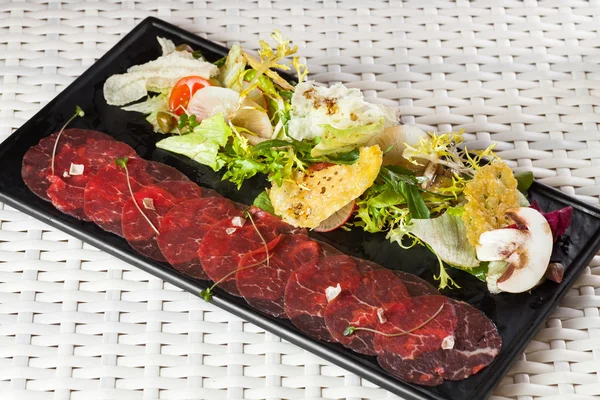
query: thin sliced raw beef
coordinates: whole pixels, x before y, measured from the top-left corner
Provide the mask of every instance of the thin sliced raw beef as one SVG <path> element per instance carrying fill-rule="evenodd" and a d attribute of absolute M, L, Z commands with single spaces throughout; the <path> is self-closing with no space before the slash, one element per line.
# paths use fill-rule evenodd
<path fill-rule="evenodd" d="M 125 170 L 113 163 L 99 171 L 88 183 L 84 192 L 84 209 L 86 217 L 107 231 L 123 236 L 121 218 L 124 204 L 130 199 L 130 195 Z M 165 177 L 171 176 L 179 180 L 190 180 L 185 176 L 172 168 L 161 163 L 147 161 L 139 157 L 129 157 L 127 164 L 129 175 L 129 183 L 134 192 L 144 186 L 165 181 Z"/>
<path fill-rule="evenodd" d="M 157 239 L 160 249 L 167 261 L 176 269 L 189 276 L 199 279 L 208 280 L 208 276 L 199 260 L 199 251 L 202 240 L 213 225 L 226 218 L 241 217 L 242 213 L 231 200 L 221 197 L 203 197 L 201 198 L 188 200 L 175 205 L 165 216 L 162 220 L 159 229 L 160 234 Z M 211 195 L 216 192 L 203 189 L 203 194 Z"/>
<path fill-rule="evenodd" d="M 431 353 L 450 348 L 454 345 L 456 328 L 458 319 L 454 305 L 451 300 L 443 296 L 436 296 L 432 295 L 408 298 L 387 307 L 384 314 L 385 322 L 378 324 L 377 330 L 386 334 L 403 334 L 399 336 L 390 337 L 380 334 L 375 334 L 374 347 L 378 354 L 378 361 L 382 368 L 394 376 L 405 381 L 430 386 L 441 384 L 443 379 L 437 369 L 439 366 L 436 357 L 431 357 Z M 426 321 L 435 316 L 430 322 Z"/>
<path fill-rule="evenodd" d="M 45 200 L 51 201 L 47 194 L 47 190 L 50 185 L 48 177 L 51 173 L 51 157 L 59 131 L 44 138 L 36 145 L 30 148 L 23 157 L 21 174 L 24 182 L 34 194 Z M 64 130 L 57 144 L 56 155 L 66 149 L 80 145 L 98 140 L 114 140 L 110 136 L 98 131 L 72 128 Z"/>
<path fill-rule="evenodd" d="M 410 295 L 410 296 L 414 297 L 426 295 L 438 295 L 440 294 L 438 290 L 428 282 L 417 276 L 416 275 L 397 270 L 393 270 L 394 274 L 402 280 L 406 287 Z"/>
<path fill-rule="evenodd" d="M 167 181 L 189 181 L 189 178 L 184 174 L 178 170 L 170 166 L 160 162 L 152 161 L 147 161 L 148 165 L 146 171 L 153 179 L 155 183 Z"/>
<path fill-rule="evenodd" d="M 306 236 L 294 234 L 290 235 L 284 234 L 277 245 L 269 255 L 268 262 L 264 261 L 266 256 L 264 247 L 247 254 L 241 258 L 236 275 L 236 282 L 239 292 L 251 306 L 269 315 L 280 318 L 285 318 L 284 301 L 285 287 L 289 278 L 293 272 L 307 262 L 314 262 L 319 258 L 320 248 L 319 244 Z"/>
<path fill-rule="evenodd" d="M 88 220 L 84 211 L 84 191 L 88 181 L 100 170 L 118 158 L 136 156 L 136 151 L 125 143 L 111 140 L 100 140 L 74 147 L 65 147 L 55 158 L 55 174 L 49 176 L 50 186 L 46 192 L 56 208 L 64 213 L 79 219 Z M 79 175 L 70 175 L 71 164 L 83 166 L 83 172 Z"/>
<path fill-rule="evenodd" d="M 348 326 L 376 329 L 380 321 L 380 315 L 389 305 L 402 300 L 410 296 L 402 280 L 389 270 L 381 268 L 362 274 L 359 284 L 354 288 L 342 291 L 339 295 L 328 303 L 324 315 L 326 324 L 332 337 L 344 346 L 362 354 L 371 355 L 378 354 L 374 349 L 374 334 L 368 331 L 356 330 L 354 334 L 347 336 L 343 334 Z"/>
<path fill-rule="evenodd" d="M 382 266 L 374 262 L 367 260 L 355 257 L 354 258 L 354 259 L 361 274 L 363 274 L 376 270 L 384 269 Z"/>
<path fill-rule="evenodd" d="M 145 186 L 134 193 L 134 198 L 130 198 L 123 207 L 122 216 L 122 231 L 130 246 L 141 254 L 154 260 L 161 261 L 167 261 L 162 253 L 157 242 L 157 232 L 153 229 L 158 229 L 163 218 L 173 206 L 184 201 L 202 197 L 202 189 L 192 181 L 165 181 L 154 185 Z M 151 226 L 137 207 L 138 205 L 152 224 Z M 150 204 L 145 205 L 145 201 Z"/>
<path fill-rule="evenodd" d="M 263 240 L 269 243 L 284 233 L 295 233 L 304 231 L 292 227 L 277 217 L 251 205 L 249 212 L 253 219 L 254 226 L 249 218 L 241 217 L 226 218 L 216 223 L 207 233 L 202 241 L 199 252 L 199 259 L 207 275 L 215 282 L 219 282 L 219 287 L 234 295 L 240 296 L 235 280 L 235 274 L 240 260 L 245 254 L 265 246 Z"/>
<path fill-rule="evenodd" d="M 502 340 L 494 324 L 480 311 L 465 303 L 452 300 L 457 316 L 457 323 L 454 333 L 454 340 L 453 345 L 446 349 L 440 348 L 436 350 L 424 353 L 413 359 L 403 359 L 389 352 L 380 353 L 378 360 L 384 369 L 388 369 L 402 379 L 408 376 L 412 382 L 431 386 L 440 384 L 445 380 L 461 380 L 479 372 L 493 361 L 500 351 L 502 346 Z"/>
<path fill-rule="evenodd" d="M 327 288 L 336 288 L 339 283 L 341 291 L 353 288 L 359 283 L 361 275 L 353 258 L 346 255 L 337 255 L 333 256 L 322 257 L 316 261 L 306 263 L 292 273 L 286 286 L 285 295 L 285 311 L 292 323 L 303 332 L 318 339 L 331 342 L 335 341 L 326 326 L 324 316 L 328 301 L 326 293 Z"/>
<path fill-rule="evenodd" d="M 491 363 L 501 350 L 502 340 L 493 322 L 479 310 L 464 302 L 454 301 L 458 322 L 455 332 L 455 342 L 452 350 L 440 350 L 443 355 L 441 363 L 441 377 L 447 380 L 461 380 L 477 373 Z"/>

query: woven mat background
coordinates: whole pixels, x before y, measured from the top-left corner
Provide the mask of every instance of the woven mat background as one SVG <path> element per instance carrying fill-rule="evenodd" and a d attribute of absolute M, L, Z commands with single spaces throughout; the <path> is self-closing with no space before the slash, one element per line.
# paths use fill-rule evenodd
<path fill-rule="evenodd" d="M 268 0 L 246 1 L 135 1 L 85 2 L 51 1 L 0 1 L 0 140 L 6 137 L 72 81 L 143 18 L 152 14 L 210 39 L 228 44 L 238 41 L 251 49 L 275 27 L 294 40 L 307 58 L 314 79 L 323 82 L 341 81 L 363 90 L 373 100 L 402 106 L 403 120 L 443 131 L 464 128 L 473 147 L 483 147 L 495 141 L 500 154 L 516 169 L 532 169 L 539 180 L 597 205 L 600 193 L 600 113 L 600 1 L 402 1 L 391 0 L 331 1 Z M 397 397 L 155 278 L 0 203 L 0 398 L 28 399 L 292 399 L 391 399 Z M 600 398 L 600 260 L 598 256 L 495 392 L 494 399 L 582 400 Z"/>

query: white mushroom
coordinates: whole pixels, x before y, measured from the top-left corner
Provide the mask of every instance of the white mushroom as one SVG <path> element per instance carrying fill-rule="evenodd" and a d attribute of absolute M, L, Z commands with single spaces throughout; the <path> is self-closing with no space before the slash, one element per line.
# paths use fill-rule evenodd
<path fill-rule="evenodd" d="M 534 287 L 544 275 L 549 263 L 553 246 L 553 238 L 550 226 L 544 216 L 533 208 L 523 207 L 507 211 L 506 216 L 512 219 L 518 225 L 519 229 L 506 228 L 485 232 L 479 237 L 479 244 L 476 248 L 478 259 L 482 261 L 506 261 L 508 265 L 505 271 L 497 280 L 498 289 L 505 292 L 516 293 L 524 292 Z"/>

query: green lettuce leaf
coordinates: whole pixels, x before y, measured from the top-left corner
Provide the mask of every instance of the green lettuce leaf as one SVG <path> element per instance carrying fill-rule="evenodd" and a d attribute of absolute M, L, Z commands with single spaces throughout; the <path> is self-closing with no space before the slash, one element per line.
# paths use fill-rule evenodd
<path fill-rule="evenodd" d="M 106 80 L 103 89 L 105 99 L 109 105 L 123 106 L 143 98 L 150 92 L 168 92 L 180 78 L 187 76 L 199 76 L 208 79 L 218 72 L 218 68 L 211 63 L 193 58 L 191 53 L 183 51 L 175 51 L 147 63 L 130 67 L 126 73 L 113 75 Z"/>
<path fill-rule="evenodd" d="M 223 65 L 220 69 L 219 76 L 219 81 L 226 87 L 230 88 L 239 92 L 242 88 L 240 78 L 246 67 L 246 61 L 242 54 L 242 47 L 238 44 L 234 44 L 230 49 Z"/>
<path fill-rule="evenodd" d="M 253 203 L 253 205 L 263 210 L 272 214 L 275 214 L 273 206 L 269 196 L 267 192 L 263 191 L 256 197 Z"/>
<path fill-rule="evenodd" d="M 479 266 L 479 261 L 476 257 L 476 253 L 475 249 L 468 241 L 466 235 L 466 229 L 461 217 L 447 212 L 436 218 L 428 219 L 413 219 L 408 229 L 410 233 L 419 238 L 422 242 L 426 243 L 439 258 L 450 265 L 465 268 L 475 268 Z"/>
<path fill-rule="evenodd" d="M 165 150 L 184 155 L 202 164 L 209 166 L 216 171 L 222 168 L 225 162 L 219 156 L 219 151 L 221 147 L 225 146 L 232 135 L 231 129 L 226 123 L 222 114 L 218 114 L 210 118 L 203 120 L 191 133 L 181 136 L 172 136 L 162 140 L 157 143 L 157 147 Z"/>
<path fill-rule="evenodd" d="M 338 129 L 330 125 L 323 125 L 324 133 L 321 137 L 319 142 L 312 150 L 311 155 L 315 157 L 331 154 L 346 152 L 365 144 L 369 141 L 372 136 L 382 131 L 384 127 L 383 119 L 376 123 L 342 129 Z"/>

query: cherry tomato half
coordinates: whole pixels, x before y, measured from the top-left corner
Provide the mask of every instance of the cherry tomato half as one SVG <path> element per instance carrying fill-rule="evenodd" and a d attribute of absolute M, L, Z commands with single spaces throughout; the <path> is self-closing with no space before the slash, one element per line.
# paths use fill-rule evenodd
<path fill-rule="evenodd" d="M 169 106 L 173 113 L 179 115 L 183 114 L 185 109 L 194 93 L 200 89 L 214 84 L 203 78 L 198 76 L 189 76 L 180 79 L 172 89 L 169 101 Z"/>

